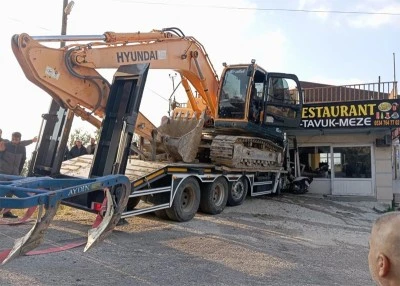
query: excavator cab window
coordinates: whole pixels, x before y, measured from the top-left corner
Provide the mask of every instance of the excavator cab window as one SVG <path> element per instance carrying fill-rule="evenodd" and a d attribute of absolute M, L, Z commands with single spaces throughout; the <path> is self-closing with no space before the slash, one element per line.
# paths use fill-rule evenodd
<path fill-rule="evenodd" d="M 224 76 L 221 89 L 221 93 L 219 99 L 219 105 L 218 114 L 219 118 L 243 119 L 245 114 L 246 98 L 248 88 L 250 79 L 247 75 L 247 70 L 244 66 L 239 68 L 231 68 L 226 70 Z"/>
<path fill-rule="evenodd" d="M 301 88 L 296 75 L 276 73 L 269 73 L 267 77 L 265 89 L 266 98 L 265 107 L 264 123 L 267 125 L 290 127 L 296 127 L 299 125 L 300 121 L 302 101 L 301 96 Z"/>

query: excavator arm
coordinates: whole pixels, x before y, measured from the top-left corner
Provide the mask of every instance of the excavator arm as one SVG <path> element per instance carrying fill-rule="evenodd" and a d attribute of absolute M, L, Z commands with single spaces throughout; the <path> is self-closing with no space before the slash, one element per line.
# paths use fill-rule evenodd
<path fill-rule="evenodd" d="M 72 111 L 83 119 L 99 128 L 103 116 L 110 88 L 108 81 L 99 73 L 98 69 L 115 69 L 123 65 L 149 63 L 151 69 L 173 69 L 181 75 L 183 82 L 189 82 L 199 94 L 205 104 L 209 116 L 215 116 L 219 83 L 218 77 L 203 46 L 193 37 L 187 37 L 178 29 L 172 28 L 170 29 L 156 30 L 146 33 L 119 33 L 107 32 L 102 35 L 94 36 L 41 36 L 37 37 L 26 34 L 15 35 L 12 39 L 12 49 L 22 69 L 29 80 L 50 94 L 59 105 Z M 76 42 L 61 48 L 55 48 L 44 46 L 40 42 L 61 42 L 63 41 L 72 41 Z M 185 86 L 193 111 L 203 111 L 204 107 L 197 105 L 187 83 Z M 139 114 L 137 126 L 146 126 L 149 122 L 143 115 Z M 145 131 L 137 127 L 137 133 L 143 132 L 149 139 L 152 128 L 146 127 Z"/>

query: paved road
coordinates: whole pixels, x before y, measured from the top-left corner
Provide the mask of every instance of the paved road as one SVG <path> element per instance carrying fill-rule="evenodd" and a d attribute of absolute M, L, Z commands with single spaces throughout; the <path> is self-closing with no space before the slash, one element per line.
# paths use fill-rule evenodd
<path fill-rule="evenodd" d="M 299 196 L 285 195 L 278 197 L 249 198 L 242 206 L 227 208 L 221 215 L 211 216 L 198 213 L 192 221 L 184 223 L 177 223 L 160 220 L 152 215 L 130 218 L 129 225 L 118 227 L 110 237 L 96 247 L 83 254 L 83 247 L 57 253 L 34 256 L 24 256 L 0 267 L 0 285 L 171 285 L 374 285 L 369 275 L 367 262 L 368 246 L 368 238 L 372 221 L 378 216 L 372 210 L 373 202 L 340 202 L 314 196 Z M 84 236 L 90 222 L 86 220 L 87 214 L 76 210 L 70 215 L 64 210 L 63 216 L 54 221 L 46 236 L 45 245 L 49 245 L 75 237 Z M 7 226 L 0 226 L 0 250 L 10 246 L 13 240 L 27 230 L 28 226 L 11 227 Z"/>

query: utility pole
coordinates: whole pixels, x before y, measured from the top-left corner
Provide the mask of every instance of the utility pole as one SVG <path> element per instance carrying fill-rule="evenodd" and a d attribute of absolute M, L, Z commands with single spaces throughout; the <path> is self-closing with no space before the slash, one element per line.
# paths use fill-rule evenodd
<path fill-rule="evenodd" d="M 60 106 L 60 111 L 62 110 L 64 112 L 65 116 L 64 132 L 62 132 L 62 136 L 61 136 L 58 150 L 61 151 L 65 153 L 65 148 L 67 148 L 68 141 L 68 137 L 70 133 L 71 130 L 74 117 L 74 113 L 70 110 L 69 109 L 65 109 Z M 74 5 L 74 1 L 67 2 L 70 0 L 63 0 L 62 22 L 61 31 L 61 35 L 66 35 L 67 29 L 68 16 L 69 16 L 71 12 Z M 65 41 L 61 41 L 60 45 L 60 49 L 65 47 Z"/>
<path fill-rule="evenodd" d="M 172 73 L 174 74 L 169 74 L 169 78 L 170 77 L 172 81 L 173 91 L 175 90 L 175 78 L 177 75 L 177 73 Z"/>
<path fill-rule="evenodd" d="M 170 116 L 172 102 L 171 101 L 172 95 L 174 95 L 175 91 L 175 78 L 177 75 L 177 73 L 172 73 L 174 74 L 169 74 L 170 79 L 171 77 L 172 83 L 173 91 L 169 99 L 169 106 L 168 115 Z M 175 95 L 174 97 L 174 103 L 175 101 Z"/>
<path fill-rule="evenodd" d="M 48 113 L 42 115 L 43 118 L 39 133 L 39 139 L 35 149 L 32 154 L 32 158 L 28 170 L 28 176 L 33 176 L 37 174 L 51 176 L 59 173 L 67 146 L 68 138 L 71 128 L 74 116 L 73 112 L 61 106 L 53 99 L 51 102 Z M 68 3 L 68 0 L 63 0 L 61 34 L 66 36 L 67 24 L 67 18 L 71 11 L 74 2 L 72 1 Z M 65 47 L 65 42 L 61 41 L 60 46 L 61 49 Z M 48 154 L 54 154 L 51 156 Z"/>
<path fill-rule="evenodd" d="M 67 0 L 63 0 L 63 5 L 62 18 L 61 35 L 66 35 L 67 27 L 68 16 L 71 12 L 74 5 L 74 1 L 67 2 L 69 1 Z M 65 46 L 65 42 L 63 40 L 60 45 L 61 49 L 62 48 Z"/>

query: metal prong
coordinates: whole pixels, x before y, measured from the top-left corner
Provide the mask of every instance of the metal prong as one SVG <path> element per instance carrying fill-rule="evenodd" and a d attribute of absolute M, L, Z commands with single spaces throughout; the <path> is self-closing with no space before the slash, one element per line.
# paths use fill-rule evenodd
<path fill-rule="evenodd" d="M 106 210 L 103 216 L 103 218 L 101 222 L 97 227 L 93 228 L 91 228 L 88 232 L 88 238 L 87 243 L 84 249 L 84 252 L 86 252 L 102 235 L 108 227 L 112 221 L 112 220 L 114 213 L 114 203 L 110 192 L 108 188 L 105 192 L 106 194 Z"/>

